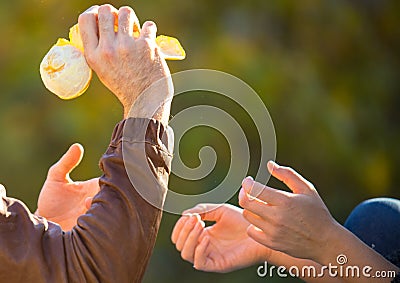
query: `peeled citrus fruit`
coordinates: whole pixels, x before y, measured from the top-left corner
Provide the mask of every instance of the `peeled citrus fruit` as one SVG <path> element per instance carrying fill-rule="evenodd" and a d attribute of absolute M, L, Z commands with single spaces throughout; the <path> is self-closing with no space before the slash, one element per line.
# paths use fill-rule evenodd
<path fill-rule="evenodd" d="M 79 96 L 85 92 L 89 85 L 92 77 L 92 70 L 89 68 L 81 50 L 70 44 L 70 42 L 64 39 L 59 39 L 57 43 L 51 48 L 42 61 L 40 65 L 40 71 L 41 77 L 46 87 L 52 92 L 63 99 L 72 99 Z"/>
<path fill-rule="evenodd" d="M 58 39 L 57 43 L 50 49 L 43 59 L 40 65 L 40 72 L 42 80 L 46 88 L 62 99 L 73 99 L 83 94 L 89 86 L 92 76 L 92 71 L 88 65 L 83 54 L 84 48 L 77 23 L 70 29 L 69 36 L 69 40 L 62 38 Z M 183 60 L 186 55 L 184 50 L 179 42 L 176 38 L 161 35 L 156 38 L 156 42 L 165 60 Z M 140 29 L 135 24 L 133 37 L 137 38 L 140 34 Z M 117 23 L 114 30 L 117 31 Z"/>

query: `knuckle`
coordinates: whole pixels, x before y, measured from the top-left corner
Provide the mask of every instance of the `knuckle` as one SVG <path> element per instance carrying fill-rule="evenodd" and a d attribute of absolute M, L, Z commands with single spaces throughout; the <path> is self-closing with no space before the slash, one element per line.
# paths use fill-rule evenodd
<path fill-rule="evenodd" d="M 283 167 L 280 169 L 282 169 L 284 173 L 287 177 L 291 177 L 295 175 L 295 170 L 293 168 L 289 167 Z"/>
<path fill-rule="evenodd" d="M 48 171 L 48 175 L 50 175 L 56 171 L 57 169 L 57 164 L 53 164 L 49 169 Z"/>
<path fill-rule="evenodd" d="M 106 60 L 108 60 L 108 61 L 113 59 L 114 58 L 114 54 L 115 54 L 114 50 L 111 46 L 107 45 L 103 46 L 102 45 L 101 52 L 101 57 Z"/>
<path fill-rule="evenodd" d="M 78 18 L 78 23 L 81 24 L 87 22 L 89 18 L 91 15 L 87 13 L 82 13 L 84 14 L 80 14 Z"/>
<path fill-rule="evenodd" d="M 283 228 L 283 224 L 285 220 L 285 217 L 280 213 L 276 213 L 278 214 L 274 215 L 274 222 L 276 223 L 274 223 L 277 228 L 278 226 L 278 229 L 282 229 Z"/>
<path fill-rule="evenodd" d="M 117 52 L 121 55 L 127 55 L 131 53 L 132 51 L 132 39 L 130 38 L 126 38 L 126 37 L 119 41 L 117 48 Z"/>
<path fill-rule="evenodd" d="M 286 194 L 282 194 L 281 197 L 280 201 L 281 205 L 285 206 L 285 207 L 290 205 L 292 201 L 290 196 Z"/>
<path fill-rule="evenodd" d="M 134 11 L 131 7 L 127 6 L 123 6 L 121 7 L 120 7 L 119 11 L 120 13 L 129 14 L 127 15 L 134 13 Z"/>
<path fill-rule="evenodd" d="M 123 56 L 125 56 L 129 54 L 130 53 L 130 49 L 126 44 L 122 44 L 118 46 L 118 53 Z"/>
<path fill-rule="evenodd" d="M 98 12 L 99 5 L 94 5 L 92 6 L 84 12 L 79 15 L 78 19 L 78 23 L 84 21 L 84 22 L 90 19 L 95 19 Z"/>
<path fill-rule="evenodd" d="M 99 13 L 102 12 L 100 13 L 106 12 L 110 12 L 115 8 L 112 5 L 108 4 L 103 4 L 105 5 L 101 5 L 99 8 Z"/>
<path fill-rule="evenodd" d="M 285 231 L 285 227 L 283 223 L 284 223 L 282 217 L 275 219 L 277 220 L 274 225 L 274 235 L 273 239 L 276 241 L 281 238 Z"/>
<path fill-rule="evenodd" d="M 157 24 L 156 26 L 155 22 L 151 21 L 146 21 L 144 25 L 145 25 L 149 28 L 157 28 Z"/>

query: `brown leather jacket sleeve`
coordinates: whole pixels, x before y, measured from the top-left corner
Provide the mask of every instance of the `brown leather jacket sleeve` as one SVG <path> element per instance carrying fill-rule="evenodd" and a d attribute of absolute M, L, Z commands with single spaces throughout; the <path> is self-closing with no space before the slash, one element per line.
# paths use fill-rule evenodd
<path fill-rule="evenodd" d="M 148 203 L 131 184 L 136 185 L 135 178 L 140 178 L 139 184 L 150 184 L 139 190 L 151 194 L 162 206 L 165 196 L 171 162 L 172 143 L 172 130 L 153 120 L 136 118 L 123 121 L 116 126 L 110 145 L 101 160 L 100 166 L 104 173 L 100 180 L 101 190 L 95 197 L 88 212 L 80 217 L 76 226 L 70 232 L 63 232 L 59 226 L 43 218 L 34 216 L 22 202 L 5 196 L 4 191 L 0 205 L 0 282 L 119 282 L 140 282 L 142 278 L 154 245 L 161 218 L 161 210 Z M 134 165 L 126 173 L 123 157 L 133 163 L 137 160 L 146 160 L 146 164 Z"/>

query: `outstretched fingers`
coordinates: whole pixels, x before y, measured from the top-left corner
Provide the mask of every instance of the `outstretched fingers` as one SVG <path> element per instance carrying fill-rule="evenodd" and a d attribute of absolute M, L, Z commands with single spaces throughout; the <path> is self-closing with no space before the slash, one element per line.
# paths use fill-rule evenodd
<path fill-rule="evenodd" d="M 198 222 L 200 222 L 200 217 L 197 215 L 193 215 L 188 217 L 186 216 L 182 217 L 187 219 L 182 220 L 182 224 L 177 223 L 177 224 L 174 229 L 172 239 L 173 243 L 175 243 L 177 251 L 182 251 L 187 240 L 190 234 L 193 230 Z"/>
<path fill-rule="evenodd" d="M 176 223 L 173 229 L 173 231 L 171 235 L 171 240 L 173 244 L 177 244 L 176 243 L 179 237 L 179 235 L 181 231 L 185 225 L 186 222 L 189 218 L 189 216 L 183 216 L 179 218 L 179 219 Z"/>
<path fill-rule="evenodd" d="M 198 221 L 193 228 L 187 237 L 181 252 L 181 257 L 185 260 L 193 263 L 195 255 L 195 251 L 198 246 L 200 238 L 200 236 L 204 230 L 205 224 L 203 221 Z"/>
<path fill-rule="evenodd" d="M 247 177 L 242 181 L 242 187 L 244 191 L 250 200 L 262 201 L 267 204 L 277 206 L 285 204 L 287 199 L 290 195 L 289 193 L 266 186 L 260 183 L 255 181 L 251 178 Z"/>
<path fill-rule="evenodd" d="M 316 191 L 315 190 L 314 186 L 307 180 L 293 169 L 289 167 L 281 166 L 276 163 L 270 160 L 267 165 L 269 172 L 276 178 L 281 181 L 289 187 L 294 193 L 299 194 L 309 194 Z"/>
<path fill-rule="evenodd" d="M 208 270 L 207 267 L 209 264 L 210 259 L 209 259 L 207 251 L 208 247 L 210 244 L 210 240 L 208 236 L 205 236 L 200 242 L 197 247 L 195 251 L 194 258 L 193 267 L 198 270 L 204 270 L 204 271 Z"/>
<path fill-rule="evenodd" d="M 224 204 L 223 204 L 201 203 L 203 204 L 199 204 L 194 207 L 184 211 L 182 214 L 184 215 L 199 214 L 202 220 L 209 221 L 218 221 L 220 218 L 223 212 L 223 208 Z"/>

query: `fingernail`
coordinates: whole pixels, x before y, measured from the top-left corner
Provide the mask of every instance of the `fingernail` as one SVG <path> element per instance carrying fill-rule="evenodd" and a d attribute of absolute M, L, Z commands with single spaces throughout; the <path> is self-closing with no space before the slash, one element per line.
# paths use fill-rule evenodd
<path fill-rule="evenodd" d="M 254 181 L 253 177 L 249 176 L 247 176 L 247 177 L 243 179 L 242 184 L 244 184 L 247 180 L 252 181 Z"/>
<path fill-rule="evenodd" d="M 253 178 L 249 176 L 250 177 L 246 177 L 243 181 L 242 184 L 243 188 L 248 190 L 251 189 L 252 186 L 254 182 Z"/>

